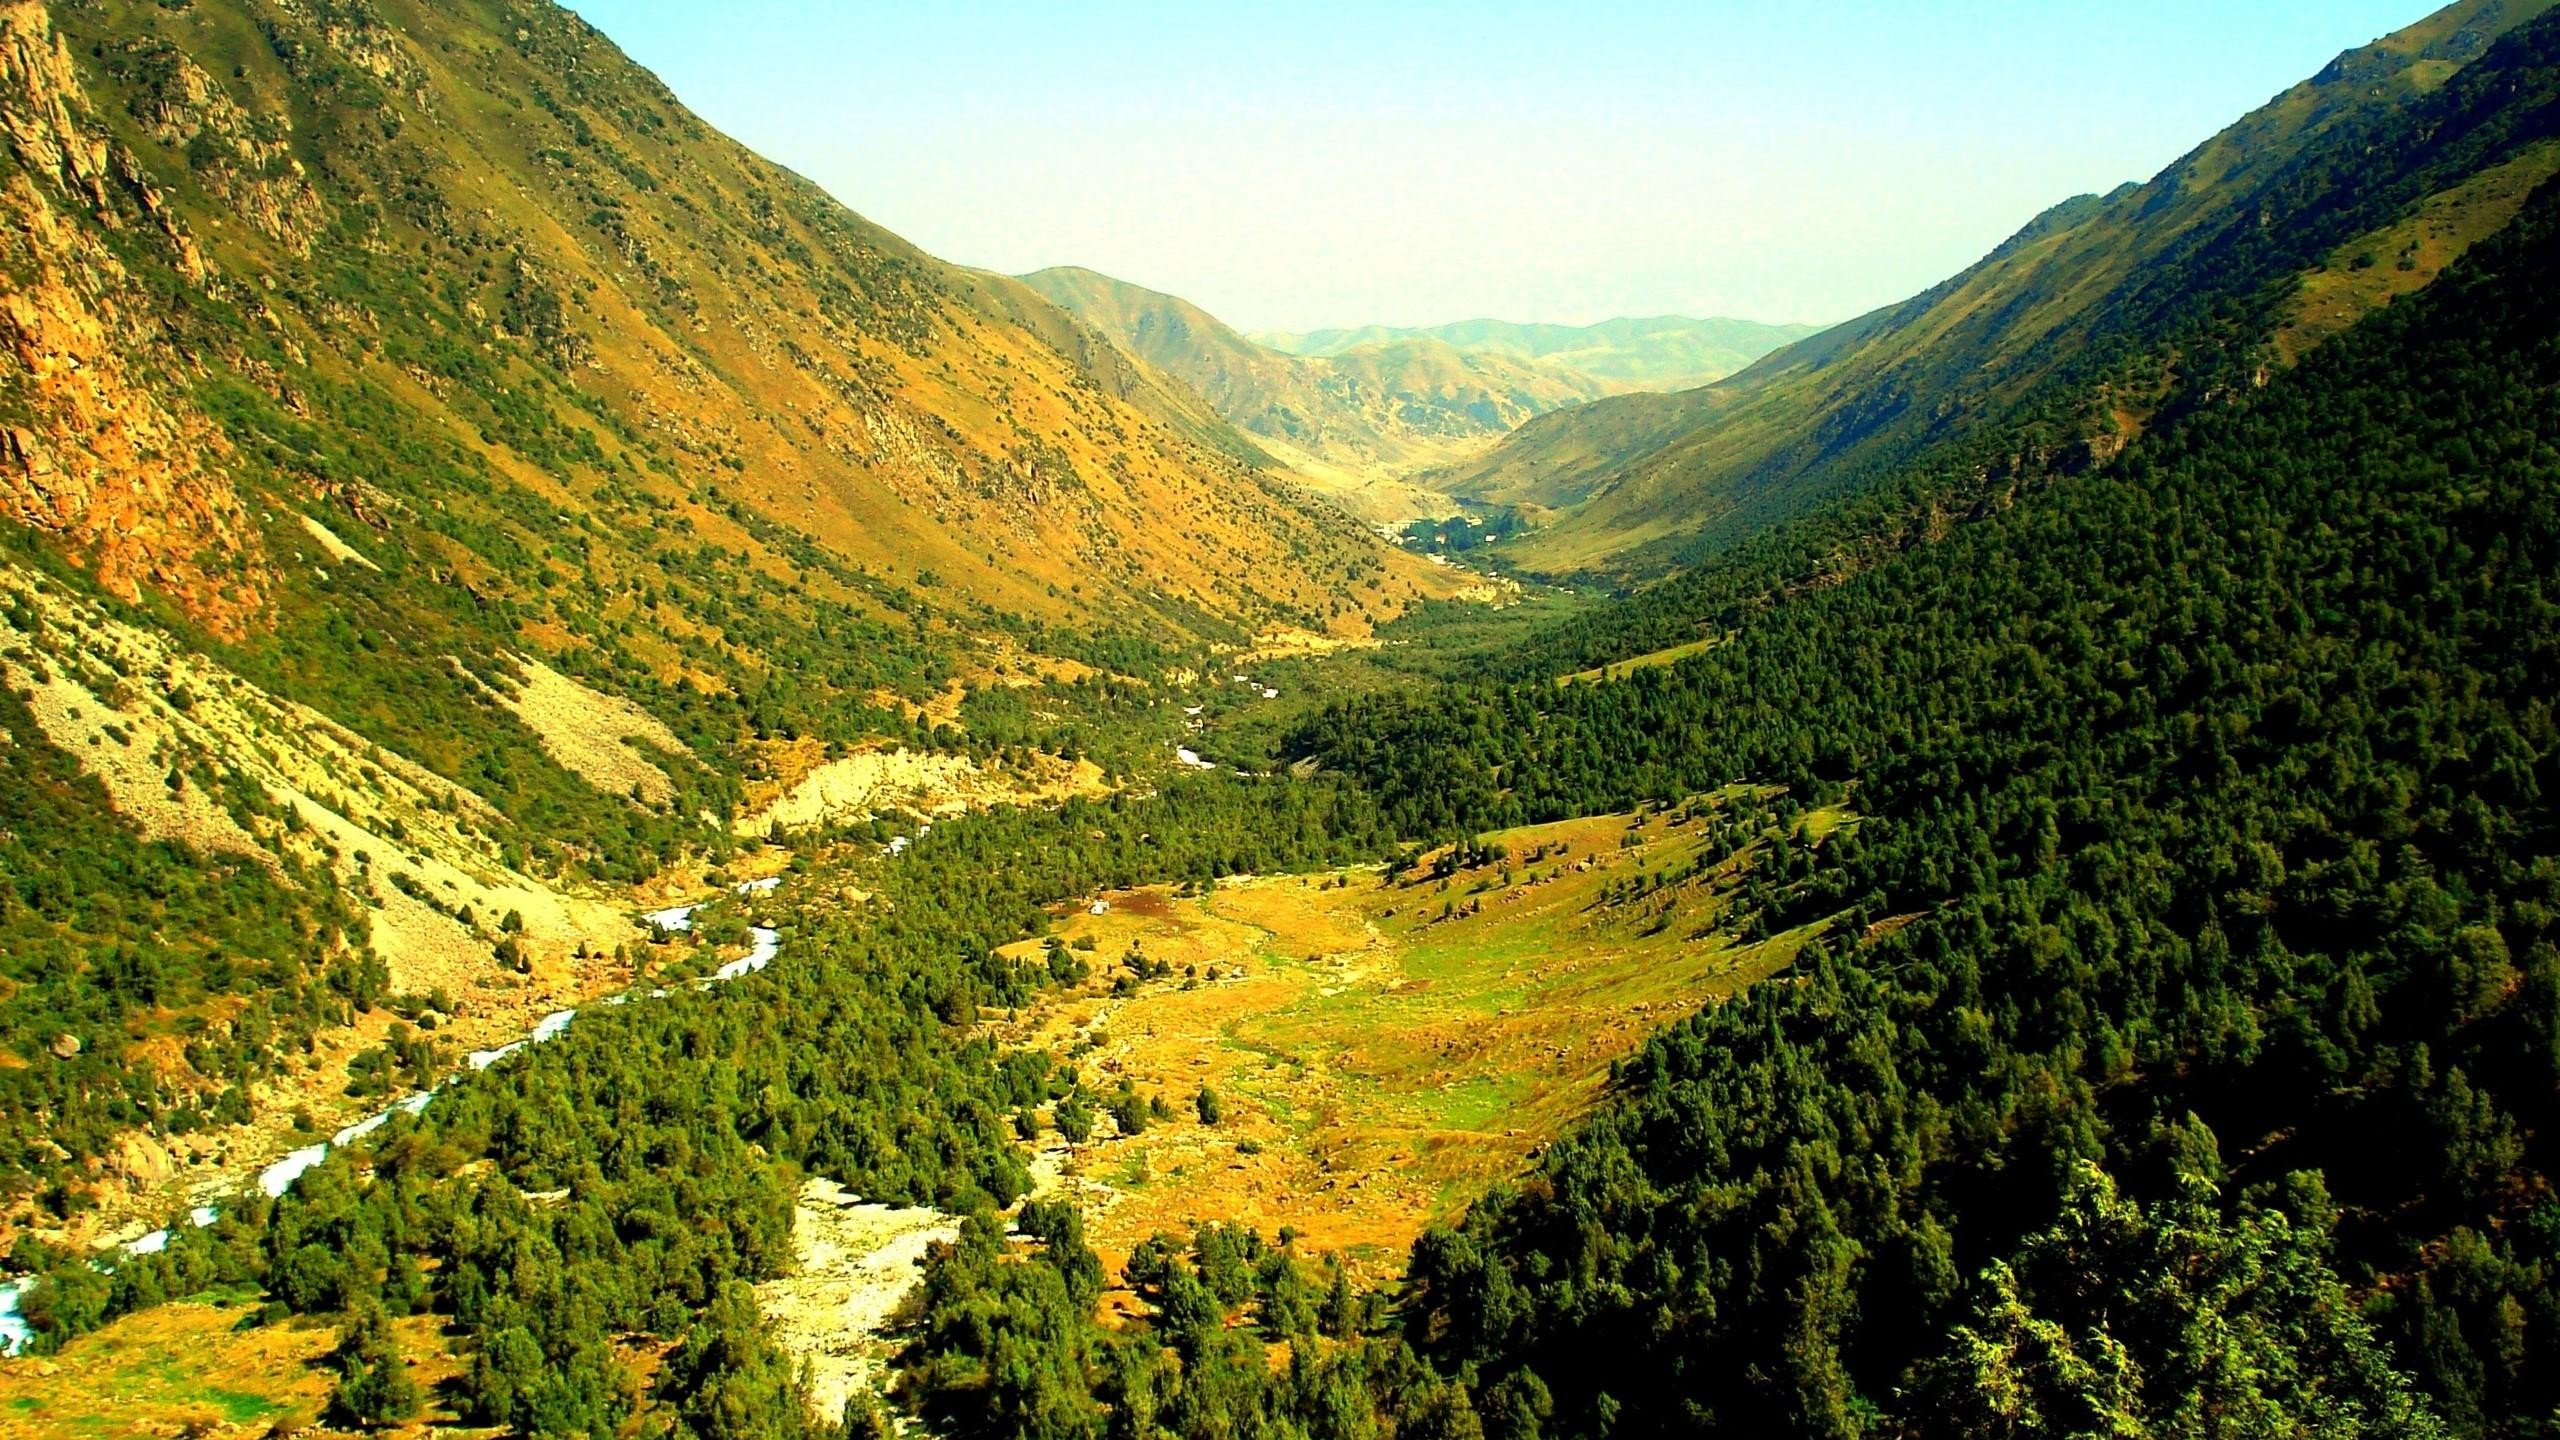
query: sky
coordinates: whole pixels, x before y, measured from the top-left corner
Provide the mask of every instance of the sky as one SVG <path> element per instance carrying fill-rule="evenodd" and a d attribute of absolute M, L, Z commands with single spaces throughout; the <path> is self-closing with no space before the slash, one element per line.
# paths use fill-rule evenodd
<path fill-rule="evenodd" d="M 1075 263 L 1184 297 L 1245 330 L 1428 324 L 1480 317 L 1572 323 L 1666 313 L 1832 323 L 1916 292 L 1971 263 L 2052 202 L 2150 174 L 2336 55 L 2427 14 L 2428 0 L 1691 0 L 1687 3 L 1066 3 L 569 0 L 705 119 L 942 258 L 1012 273 Z"/>

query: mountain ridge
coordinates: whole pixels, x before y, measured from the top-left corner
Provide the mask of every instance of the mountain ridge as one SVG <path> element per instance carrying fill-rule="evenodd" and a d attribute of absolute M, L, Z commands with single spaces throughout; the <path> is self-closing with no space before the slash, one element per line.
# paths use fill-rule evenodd
<path fill-rule="evenodd" d="M 2423 200 L 2535 146 L 2552 131 L 2549 6 L 2541 0 L 2467 0 L 2340 58 L 2182 156 L 2150 181 L 2050 206 L 1975 265 L 1918 295 L 1786 348 L 1669 406 L 1620 398 L 1537 419 L 1484 455 L 1423 478 L 1479 504 L 1525 503 L 1561 513 L 1505 551 L 1526 568 L 1640 577 L 1707 552 L 1945 447 L 1978 442 L 1986 455 L 1947 463 L 2091 463 L 2115 452 L 2164 405 L 2191 403 L 2281 357 L 2273 335 L 2288 321 L 2273 293 L 2326 265 L 2351 263 L 2332 254 Z"/>
<path fill-rule="evenodd" d="M 1559 366 L 1474 355 L 1433 340 L 1404 340 L 1323 357 L 1299 357 L 1258 344 L 1187 300 L 1076 266 L 1058 266 L 1020 277 L 1020 282 L 1067 309 L 1126 349 L 1195 389 L 1220 416 L 1250 435 L 1330 467 L 1373 478 L 1455 458 L 1537 414 L 1610 393 L 1613 385 Z"/>
<path fill-rule="evenodd" d="M 1584 325 L 1509 321 L 1483 317 L 1431 326 L 1403 327 L 1371 325 L 1296 332 L 1280 331 L 1253 332 L 1248 338 L 1288 353 L 1322 357 L 1396 340 L 1434 339 L 1471 353 L 1490 353 L 1563 365 L 1596 378 L 1646 390 L 1678 390 L 1709 382 L 1739 371 L 1773 349 L 1822 331 L 1826 326 L 1666 314 L 1647 317 L 1619 317 Z"/>

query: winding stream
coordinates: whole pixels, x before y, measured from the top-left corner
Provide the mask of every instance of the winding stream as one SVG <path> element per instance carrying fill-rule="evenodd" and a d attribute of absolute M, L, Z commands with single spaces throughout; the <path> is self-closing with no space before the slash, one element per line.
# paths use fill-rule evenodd
<path fill-rule="evenodd" d="M 415 1115 L 425 1110 L 438 1092 L 440 1085 L 402 1097 L 382 1109 L 335 1132 L 328 1140 L 299 1148 L 257 1172 L 254 1182 L 264 1195 L 279 1198 L 333 1150 L 382 1128 L 396 1114 Z M 470 1052 L 464 1062 L 472 1072 L 484 1070 L 530 1045 L 544 1044 L 565 1032 L 580 1011 L 572 1007 L 547 1014 L 524 1037 L 493 1049 Z M 779 952 L 779 932 L 772 927 L 750 926 L 750 953 L 726 964 L 692 987 L 700 991 L 766 968 Z M 34 1280 L 29 1276 L 0 1283 L 0 1354 L 15 1354 L 34 1336 L 20 1311 L 20 1298 Z M 688 932 L 699 904 L 674 907 L 644 914 L 642 920 L 661 932 Z M 117 1253 L 131 1257 L 163 1252 L 174 1235 L 164 1227 L 121 1245 Z M 748 897 L 770 894 L 781 882 L 778 876 L 733 885 L 735 894 Z M 659 998 L 669 993 L 661 987 L 642 992 L 626 991 L 606 997 L 602 1003 L 620 1005 L 638 998 Z M 212 1223 L 221 1212 L 213 1205 L 197 1205 L 184 1222 L 197 1228 Z"/>

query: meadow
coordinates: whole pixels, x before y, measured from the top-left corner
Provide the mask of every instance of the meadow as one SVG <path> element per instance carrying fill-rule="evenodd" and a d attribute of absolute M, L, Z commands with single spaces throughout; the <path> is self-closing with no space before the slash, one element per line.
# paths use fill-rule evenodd
<path fill-rule="evenodd" d="M 1039 1174 L 1084 1201 L 1094 1248 L 1115 1268 L 1146 1237 L 1214 1221 L 1244 1223 L 1344 1257 L 1358 1273 L 1390 1279 L 1415 1237 L 1489 1185 L 1506 1180 L 1588 1111 L 1621 1061 L 1656 1027 L 1784 968 L 1819 923 L 1748 942 L 1737 933 L 1736 892 L 1774 830 L 1735 840 L 1735 794 L 1682 805 L 1525 827 L 1422 853 L 1400 871 L 1376 866 L 1119 891 L 1060 908 L 1053 936 L 1013 947 L 1018 959 L 1060 946 L 1092 967 L 1091 979 L 994 1024 L 1005 1043 L 1046 1048 L 1074 1066 L 1089 1093 L 1129 1090 L 1162 1104 L 1140 1134 L 1120 1134 L 1108 1120 L 1080 1145 L 1043 1126 Z M 1797 829 L 1810 838 L 1838 825 L 1841 811 L 1807 811 Z M 1216 1123 L 1202 1120 L 1202 1090 L 1215 1096 Z"/>

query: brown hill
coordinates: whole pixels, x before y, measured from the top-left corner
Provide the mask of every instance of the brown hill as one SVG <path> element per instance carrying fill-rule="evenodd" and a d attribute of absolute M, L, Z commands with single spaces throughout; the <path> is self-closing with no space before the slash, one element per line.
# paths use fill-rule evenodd
<path fill-rule="evenodd" d="M 664 507 L 779 574 L 801 540 L 905 585 L 928 573 L 948 593 L 1078 625 L 1168 625 L 1181 632 L 1306 620 L 1377 558 L 1358 534 L 1259 471 L 1251 445 L 1029 294 L 941 264 L 710 130 L 581 20 L 551 5 L 212 0 L 194 5 L 15 6 L 6 13 L 9 261 L 19 280 L 7 308 L 7 514 L 58 536 L 125 595 L 154 587 L 220 630 L 242 634 L 274 604 L 273 556 L 246 518 L 251 492 L 309 499 L 370 488 L 470 512 L 502 533 L 439 558 L 518 600 L 537 602 L 541 586 L 490 548 L 541 548 L 549 524 L 501 518 L 497 492 L 535 511 Z M 333 474 L 267 443 L 282 422 L 329 426 L 354 401 L 369 412 L 363 473 Z M 419 447 L 471 476 L 462 486 L 423 477 L 396 452 Z M 442 548 L 375 507 L 390 544 Z"/>

